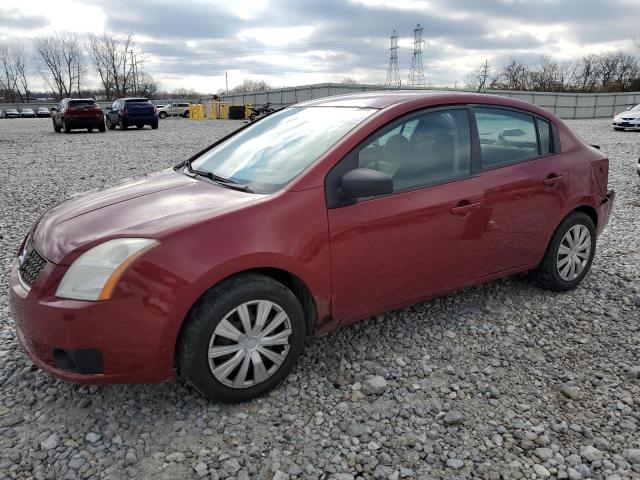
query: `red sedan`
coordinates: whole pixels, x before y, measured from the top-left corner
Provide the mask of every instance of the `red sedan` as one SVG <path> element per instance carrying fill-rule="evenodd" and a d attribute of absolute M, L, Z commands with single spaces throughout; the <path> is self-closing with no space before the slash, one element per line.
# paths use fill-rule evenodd
<path fill-rule="evenodd" d="M 38 366 L 59 378 L 80 383 L 120 383 L 159 382 L 173 378 L 177 371 L 207 397 L 221 401 L 243 401 L 271 389 L 287 376 L 302 351 L 305 338 L 393 309 L 518 272 L 532 271 L 542 286 L 559 292 L 575 288 L 588 272 L 595 253 L 597 235 L 607 224 L 615 193 L 607 189 L 608 159 L 597 149 L 585 144 L 560 119 L 529 103 L 487 95 L 411 92 L 385 92 L 332 97 L 291 106 L 250 124 L 175 167 L 128 184 L 76 196 L 44 213 L 23 241 L 10 275 L 11 304 L 20 343 Z"/>

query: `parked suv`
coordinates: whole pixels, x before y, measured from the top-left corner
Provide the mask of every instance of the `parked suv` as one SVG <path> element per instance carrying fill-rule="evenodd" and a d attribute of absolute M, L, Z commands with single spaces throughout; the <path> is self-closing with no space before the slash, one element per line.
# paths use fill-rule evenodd
<path fill-rule="evenodd" d="M 65 98 L 59 102 L 57 106 L 51 109 L 51 114 L 54 131 L 59 132 L 63 129 L 65 133 L 69 133 L 74 129 L 87 129 L 90 133 L 95 127 L 101 132 L 105 132 L 104 113 L 94 99 L 75 99 Z"/>
<path fill-rule="evenodd" d="M 141 130 L 145 125 L 150 125 L 152 129 L 158 129 L 158 116 L 156 107 L 152 102 L 145 98 L 122 98 L 114 101 L 111 107 L 107 107 L 106 116 L 106 123 L 108 128 L 114 130 L 118 125 L 122 131 L 134 125 Z"/>
<path fill-rule="evenodd" d="M 162 382 L 179 373 L 207 397 L 226 402 L 248 400 L 276 386 L 293 368 L 308 335 L 318 334 L 394 309 L 519 272 L 532 271 L 541 286 L 556 291 L 572 290 L 587 276 L 596 250 L 596 240 L 607 224 L 615 194 L 607 188 L 609 161 L 604 153 L 584 143 L 563 121 L 540 107 L 511 98 L 486 95 L 412 92 L 373 92 L 314 100 L 278 111 L 244 127 L 174 167 L 119 186 L 77 195 L 43 213 L 22 242 L 10 273 L 10 303 L 19 341 L 39 367 L 62 379 L 80 383 Z"/>
<path fill-rule="evenodd" d="M 190 104 L 186 102 L 178 102 L 176 103 L 168 103 L 163 106 L 158 108 L 158 117 L 163 119 L 169 116 L 179 116 L 185 118 L 189 118 L 189 108 Z"/>

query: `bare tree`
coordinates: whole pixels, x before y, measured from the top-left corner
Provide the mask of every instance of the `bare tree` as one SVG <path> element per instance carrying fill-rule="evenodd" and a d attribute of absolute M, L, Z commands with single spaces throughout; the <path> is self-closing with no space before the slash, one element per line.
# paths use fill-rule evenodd
<path fill-rule="evenodd" d="M 599 60 L 598 56 L 592 54 L 584 57 L 580 60 L 578 77 L 577 78 L 577 88 L 582 92 L 593 92 L 598 82 L 600 74 L 599 66 Z"/>
<path fill-rule="evenodd" d="M 18 84 L 18 92 L 21 96 L 21 100 L 29 103 L 29 86 L 27 66 L 26 63 L 24 46 L 19 42 L 15 47 L 13 57 Z"/>
<path fill-rule="evenodd" d="M 79 94 L 87 73 L 83 58 L 80 39 L 77 33 L 64 31 L 37 38 L 34 44 L 41 63 L 41 74 L 48 85 L 59 97 L 70 97 L 74 90 Z"/>
<path fill-rule="evenodd" d="M 233 93 L 254 92 L 264 91 L 268 90 L 272 88 L 266 81 L 262 80 L 257 80 L 245 79 L 241 84 L 231 89 L 229 93 Z"/>
<path fill-rule="evenodd" d="M 5 44 L 0 44 L 0 87 L 4 94 L 4 102 L 11 102 L 15 100 L 17 95 L 17 89 L 18 75 L 16 71 L 11 48 Z"/>
<path fill-rule="evenodd" d="M 88 36 L 85 43 L 91 61 L 99 77 L 105 92 L 105 96 L 110 99 L 130 95 L 147 95 L 143 93 L 153 85 L 154 94 L 157 90 L 157 86 L 151 77 L 142 70 L 144 62 L 144 53 L 136 48 L 132 34 L 116 35 L 106 32 L 99 36 L 93 35 Z"/>
<path fill-rule="evenodd" d="M 138 76 L 137 89 L 136 95 L 148 98 L 153 98 L 157 95 L 159 90 L 158 85 L 152 76 L 142 71 Z"/>

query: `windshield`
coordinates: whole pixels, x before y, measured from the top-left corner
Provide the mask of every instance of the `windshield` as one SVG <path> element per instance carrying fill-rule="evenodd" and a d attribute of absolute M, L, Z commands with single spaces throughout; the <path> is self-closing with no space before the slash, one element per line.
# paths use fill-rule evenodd
<path fill-rule="evenodd" d="M 255 193 L 271 193 L 277 191 L 310 165 L 354 127 L 377 110 L 368 108 L 326 107 L 291 107 L 275 113 L 251 125 L 193 161 L 193 169 L 210 172 L 240 184 L 248 185 Z"/>
<path fill-rule="evenodd" d="M 640 111 L 640 104 L 638 105 L 637 105 L 630 110 L 631 111 Z"/>

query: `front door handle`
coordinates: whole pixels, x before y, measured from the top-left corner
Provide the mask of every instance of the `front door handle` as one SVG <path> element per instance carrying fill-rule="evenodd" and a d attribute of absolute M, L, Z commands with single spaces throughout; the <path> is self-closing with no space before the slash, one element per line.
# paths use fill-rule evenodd
<path fill-rule="evenodd" d="M 453 214 L 458 215 L 465 215 L 470 211 L 474 209 L 480 208 L 480 202 L 475 202 L 473 203 L 467 203 L 451 208 L 450 212 Z"/>
<path fill-rule="evenodd" d="M 561 175 L 553 175 L 553 174 L 544 180 L 543 179 L 543 184 L 546 186 L 551 187 L 562 181 L 564 177 Z"/>

